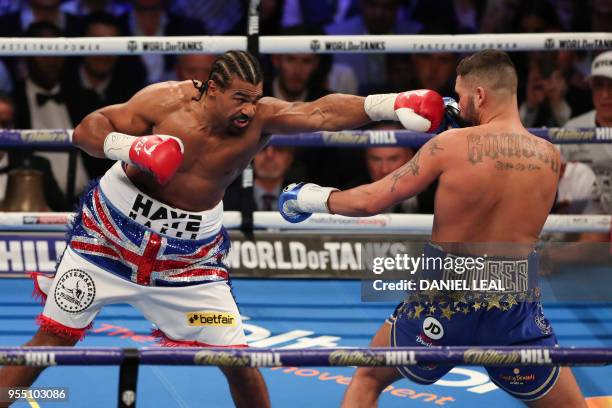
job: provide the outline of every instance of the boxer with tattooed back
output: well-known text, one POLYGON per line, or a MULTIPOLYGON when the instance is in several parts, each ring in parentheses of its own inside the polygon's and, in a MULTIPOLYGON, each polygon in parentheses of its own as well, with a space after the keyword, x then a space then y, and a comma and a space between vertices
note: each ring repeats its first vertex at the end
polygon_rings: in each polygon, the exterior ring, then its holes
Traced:
MULTIPOLYGON (((483 270, 493 274, 502 266, 528 279, 514 279, 512 293, 469 293, 456 297, 457 292, 410 296, 400 304, 374 337, 370 346, 378 347, 463 346, 527 346, 554 347, 557 343, 554 332, 543 314, 537 282, 538 256, 534 249, 555 198, 560 168, 560 154, 552 144, 529 133, 520 122, 517 100, 517 75, 512 62, 505 52, 485 50, 465 58, 458 64, 455 90, 459 98, 460 117, 466 127, 448 130, 429 140, 410 161, 381 180, 344 191, 304 183, 289 185, 281 196, 280 212, 288 221, 301 222, 314 212, 326 212, 348 216, 368 216, 376 214, 424 190, 429 184, 438 179, 431 243, 425 244, 424 257, 447 260, 465 256, 484 259, 483 270)), ((585 407, 585 402, 569 368, 550 366, 486 366, 490 359, 482 358, 472 362, 485 366, 492 381, 502 389, 532 407, 585 407)), ((389 385, 403 376, 421 384, 433 384, 450 370, 452 366, 413 365, 396 368, 358 368, 346 393, 342 407, 348 408, 371 407, 376 405, 380 393, 389 385)))

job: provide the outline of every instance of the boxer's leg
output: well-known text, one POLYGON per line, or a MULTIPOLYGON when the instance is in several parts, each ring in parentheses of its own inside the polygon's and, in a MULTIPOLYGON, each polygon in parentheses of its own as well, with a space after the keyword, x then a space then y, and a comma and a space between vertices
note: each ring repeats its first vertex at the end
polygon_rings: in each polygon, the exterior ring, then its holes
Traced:
POLYGON ((270 402, 266 385, 264 381, 263 377, 258 369, 254 368, 220 367, 227 379, 232 397, 237 408, 266 408, 270 407, 270 402))
MULTIPOLYGON (((0 369, 0 388, 5 387, 30 387, 46 367, 11 366, 5 366, 0 369)), ((51 346, 55 347, 68 346, 74 346, 79 339, 72 337, 61 336, 57 334, 46 331, 40 328, 30 341, 24 344, 25 347, 38 346, 51 346)), ((0 408, 8 407, 10 403, 0 401, 0 408)))
POLYGON ((559 377, 557 381, 552 387, 549 392, 542 397, 534 401, 526 402, 526 405, 532 408, 546 408, 550 407, 561 408, 586 408, 587 406, 583 396, 569 367, 561 367, 559 377))
MULTIPOLYGON (((356 371, 352 379, 344 396, 341 407, 346 408, 357 408, 376 407, 379 396, 385 388, 402 377, 400 373, 396 368, 390 367, 383 368, 367 367, 359 367, 356 371)), ((370 343, 370 347, 390 347, 391 324, 385 321, 370 343)))
MULTIPOLYGON (((108 273, 92 264, 74 252, 71 248, 67 248, 58 267, 57 272, 50 286, 39 287, 46 299, 45 306, 43 312, 37 319, 40 327, 36 334, 23 346, 73 346, 82 338, 101 308, 110 296, 123 293, 120 288, 112 288, 106 281, 108 273)), ((31 386, 45 367, 6 366, 0 369, 0 387, 31 386)), ((34 279, 49 279, 38 276, 33 276, 34 279)))
MULTIPOLYGON (((227 281, 220 281, 181 287, 143 287, 141 295, 131 303, 143 313, 147 319, 155 324, 158 328, 155 332, 156 336, 161 338, 161 346, 214 347, 246 347, 246 340, 239 311, 232 294, 231 287, 227 281)), ((227 378, 232 397, 237 407, 269 407, 270 403, 267 389, 263 378, 258 369, 241 367, 224 367, 220 369, 227 378)))
MULTIPOLYGON (((530 407, 539 408, 555 407, 564 408, 586 408, 586 404, 578 386, 570 369, 566 367, 548 366, 510 366, 506 367, 485 367, 492 382, 508 393, 530 407)), ((521 302, 507 311, 492 311, 487 314, 487 323, 481 330, 482 338, 490 344, 495 344, 495 338, 487 338, 487 334, 494 333, 494 322, 512 322, 513 330, 497 331, 498 344, 519 347, 545 347, 552 348, 557 345, 557 339, 550 324, 544 315, 542 305, 538 302, 521 302)), ((508 327, 507 323, 496 328, 508 327)))

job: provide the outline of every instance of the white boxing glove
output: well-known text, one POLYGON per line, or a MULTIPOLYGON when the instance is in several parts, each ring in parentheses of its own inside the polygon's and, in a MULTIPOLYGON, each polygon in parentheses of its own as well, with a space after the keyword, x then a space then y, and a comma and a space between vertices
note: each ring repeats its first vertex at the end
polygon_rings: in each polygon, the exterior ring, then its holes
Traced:
POLYGON ((431 90, 417 90, 400 93, 370 95, 366 97, 364 104, 364 110, 371 120, 376 121, 387 120, 400 121, 405 128, 411 130, 419 132, 431 132, 437 129, 440 125, 443 119, 445 110, 444 103, 442 96, 435 91, 431 90))

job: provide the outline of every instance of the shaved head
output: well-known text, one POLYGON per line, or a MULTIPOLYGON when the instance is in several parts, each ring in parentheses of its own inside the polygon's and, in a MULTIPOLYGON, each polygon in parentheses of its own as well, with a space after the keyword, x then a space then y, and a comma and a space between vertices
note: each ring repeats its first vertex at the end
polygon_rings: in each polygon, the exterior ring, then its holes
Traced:
POLYGON ((505 52, 493 50, 484 50, 471 55, 461 60, 457 67, 456 74, 460 76, 467 85, 474 87, 482 87, 494 91, 508 91, 512 94, 516 94, 518 82, 516 70, 510 58, 505 52))

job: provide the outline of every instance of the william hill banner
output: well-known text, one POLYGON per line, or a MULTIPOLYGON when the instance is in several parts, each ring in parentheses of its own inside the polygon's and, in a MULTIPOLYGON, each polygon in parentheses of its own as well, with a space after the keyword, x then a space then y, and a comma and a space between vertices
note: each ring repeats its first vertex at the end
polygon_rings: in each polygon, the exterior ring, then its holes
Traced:
POLYGON ((22 276, 25 272, 38 272, 53 273, 58 260, 65 248, 66 244, 64 239, 65 233, 50 233, 12 234, 2 233, 0 236, 0 276, 8 277, 16 275, 22 276))

